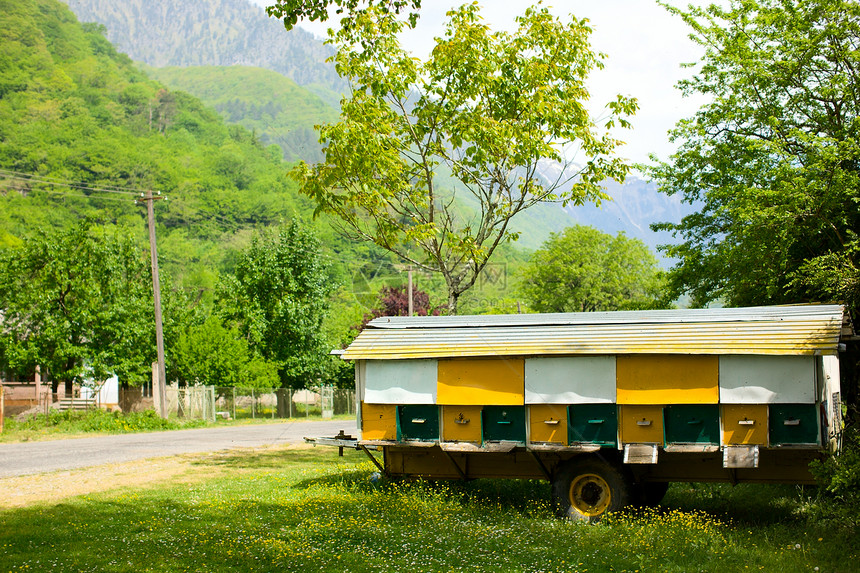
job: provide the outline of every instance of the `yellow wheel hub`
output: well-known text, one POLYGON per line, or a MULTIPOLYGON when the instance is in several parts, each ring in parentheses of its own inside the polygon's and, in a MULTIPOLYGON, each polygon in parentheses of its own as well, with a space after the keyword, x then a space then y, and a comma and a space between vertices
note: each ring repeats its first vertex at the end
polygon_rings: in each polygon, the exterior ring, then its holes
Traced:
POLYGON ((607 510, 611 502, 611 493, 609 485, 601 476, 594 474, 582 474, 574 478, 571 482, 569 493, 570 502, 572 507, 585 516, 590 517, 599 516, 607 510))

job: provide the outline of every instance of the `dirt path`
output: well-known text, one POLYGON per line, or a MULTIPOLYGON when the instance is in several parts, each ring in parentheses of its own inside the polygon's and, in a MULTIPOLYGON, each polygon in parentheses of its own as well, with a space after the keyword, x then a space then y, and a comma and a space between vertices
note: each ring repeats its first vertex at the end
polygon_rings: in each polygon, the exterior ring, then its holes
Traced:
MULTIPOLYGON (((20 508, 40 504, 53 504, 70 497, 133 487, 136 490, 165 483, 173 485, 196 483, 219 475, 225 470, 216 464, 201 463, 225 454, 221 453, 201 453, 146 459, 31 475, 0 478, 0 509, 20 508)), ((292 444, 263 448, 248 448, 242 450, 266 451, 288 449, 301 449, 314 447, 306 444, 292 444)))
POLYGON ((166 456, 221 451, 236 448, 260 447, 302 443, 304 437, 335 436, 341 429, 351 434, 356 432, 354 420, 303 422, 290 421, 274 424, 207 428, 159 432, 124 434, 53 441, 0 444, 0 477, 4 478, 60 471, 72 471, 86 467, 116 464, 166 456))

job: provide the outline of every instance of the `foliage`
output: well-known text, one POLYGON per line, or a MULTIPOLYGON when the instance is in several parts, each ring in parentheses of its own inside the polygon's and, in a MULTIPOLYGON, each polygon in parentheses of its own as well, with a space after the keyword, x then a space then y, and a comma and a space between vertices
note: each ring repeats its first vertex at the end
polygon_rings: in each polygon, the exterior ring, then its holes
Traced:
POLYGON ((10 433, 38 432, 42 434, 103 433, 127 433, 183 429, 203 426, 207 423, 202 420, 193 420, 163 419, 153 410, 124 413, 107 411, 100 408, 84 411, 50 411, 47 416, 43 413, 27 417, 21 420, 8 419, 6 429, 10 433))
POLYGON ((321 334, 321 326, 328 310, 328 298, 336 286, 330 280, 328 263, 322 258, 319 241, 304 224, 295 219, 276 231, 255 235, 247 249, 243 251, 238 261, 235 276, 224 277, 219 285, 217 303, 218 311, 229 323, 237 326, 240 333, 248 342, 250 349, 267 360, 278 364, 281 385, 302 388, 320 376, 328 362, 329 347, 321 334))
POLYGON ((559 234, 552 234, 542 248, 533 253, 529 265, 523 270, 520 290, 528 301, 531 309, 540 312, 575 312, 654 309, 670 307, 671 303, 666 297, 664 273, 659 269, 656 259, 645 244, 637 239, 626 237, 623 232, 613 236, 588 226, 576 225, 559 234))
POLYGON ((134 205, 134 193, 96 192, 92 188, 107 188, 113 191, 148 188, 162 191, 170 200, 156 205, 161 269, 172 276, 176 287, 214 288, 212 269, 225 269, 250 238, 251 230, 271 225, 294 214, 311 213, 309 201, 297 194, 297 184, 283 176, 284 166, 279 150, 263 146, 255 135, 240 127, 227 125, 216 113, 188 94, 170 91, 145 76, 127 56, 119 53, 103 36, 103 27, 79 24, 65 6, 55 0, 0 0, 0 37, 3 47, 0 57, 0 244, 13 245, 40 229, 69 229, 87 215, 132 231, 145 244, 145 209, 134 205), (65 187, 63 182, 78 182, 78 188, 65 187))
POLYGON ((340 122, 320 128, 326 161, 312 167, 302 162, 294 172, 302 186, 301 190, 316 202, 316 212, 336 214, 349 236, 377 244, 422 269, 443 275, 447 288, 449 312, 455 313, 459 296, 473 285, 496 249, 502 242, 517 239, 508 226, 512 216, 546 200, 577 204, 606 199, 599 182, 607 178, 623 179, 630 167, 612 155, 619 142, 604 131, 616 125, 629 126, 625 117, 637 110, 636 101, 622 96, 609 103, 607 116, 601 127, 595 124, 585 108, 587 75, 602 63, 588 45, 589 29, 583 21, 560 22, 544 8, 531 8, 519 19, 516 33, 491 32, 482 24, 476 3, 452 11, 444 34, 425 63, 404 52, 396 37, 405 25, 394 14, 370 8, 355 14, 351 25, 338 31, 332 41, 338 46, 337 69, 351 84, 351 97, 343 101, 340 122), (563 161, 572 148, 586 160, 583 166, 568 176, 548 182, 537 169, 544 161, 563 161), (456 183, 451 189, 438 186, 438 171, 450 171, 456 183))
POLYGON ((258 388, 271 388, 278 385, 278 365, 253 355, 249 349, 247 340, 241 337, 237 328, 226 329, 218 315, 211 315, 200 326, 193 326, 179 336, 178 341, 172 349, 174 367, 177 374, 175 379, 182 384, 202 384, 222 386, 239 386, 258 388))
POLYGON ((667 254, 680 260, 671 273, 675 295, 689 290, 696 305, 719 299, 730 305, 793 303, 820 299, 846 301, 856 312, 860 299, 857 230, 860 226, 860 128, 857 71, 860 60, 860 4, 844 0, 733 0, 725 7, 670 9, 691 26, 693 39, 706 49, 695 74, 678 86, 686 94, 703 94, 708 100, 693 117, 679 122, 671 136, 681 144, 669 162, 661 163, 652 170, 662 189, 702 208, 677 224, 663 223, 655 227, 673 231, 683 242, 666 248, 667 254))
POLYGON ((336 14, 346 14, 341 21, 341 26, 349 26, 358 15, 362 14, 369 8, 375 8, 387 14, 399 14, 409 9, 407 20, 412 28, 416 24, 422 0, 273 0, 274 4, 266 8, 267 13, 271 16, 282 19, 286 29, 290 30, 301 20, 306 19, 310 21, 328 21, 330 7, 334 9, 336 14))
MULTIPOLYGON (((379 294, 377 304, 369 313, 365 314, 362 321, 357 330, 362 330, 372 319, 384 316, 409 316, 409 299, 408 284, 399 286, 383 286, 379 294)), ((430 306, 430 296, 425 292, 418 289, 413 286, 412 301, 414 316, 426 316, 431 315, 435 316, 441 314, 442 308, 430 306)))
POLYGON ((860 432, 854 427, 848 426, 843 433, 843 446, 841 451, 830 455, 822 461, 813 461, 811 469, 824 491, 819 501, 813 508, 816 519, 833 527, 854 535, 860 527, 860 432))
POLYGON ((53 381, 55 391, 59 382, 81 381, 86 375, 102 381, 114 373, 125 383, 137 384, 147 380, 151 361, 154 357, 151 279, 147 259, 127 234, 107 231, 87 219, 71 230, 48 232, 29 238, 21 247, 0 252, 0 310, 3 316, 2 336, 6 362, 14 369, 40 365, 53 381))
POLYGON ((416 480, 372 483, 368 478, 375 469, 361 452, 346 450, 342 459, 334 448, 290 449, 245 452, 233 451, 194 457, 192 474, 170 482, 73 498, 0 513, 4 527, 0 528, 0 570, 9 571, 44 569, 46 562, 53 571, 108 570, 119 572, 197 570, 214 571, 447 571, 705 571, 851 571, 858 557, 858 540, 806 523, 793 512, 802 504, 793 488, 759 485, 731 487, 727 484, 673 484, 664 509, 620 514, 596 527, 566 523, 554 518, 545 482, 520 480, 483 480, 431 483, 416 480), (714 511, 713 503, 731 499, 714 511))

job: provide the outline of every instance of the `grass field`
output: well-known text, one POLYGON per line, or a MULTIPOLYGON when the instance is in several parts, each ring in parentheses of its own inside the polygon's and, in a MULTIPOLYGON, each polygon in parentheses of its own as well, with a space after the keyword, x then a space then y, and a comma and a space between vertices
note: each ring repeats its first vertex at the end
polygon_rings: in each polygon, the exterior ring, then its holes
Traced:
POLYGON ((470 483, 370 482, 374 468, 361 453, 348 451, 341 459, 333 448, 251 451, 195 456, 187 474, 153 486, 142 475, 137 483, 117 484, 116 490, 0 512, 0 571, 99 571, 122 572, 169 571, 534 571, 673 571, 682 572, 705 571, 858 571, 858 543, 850 534, 823 530, 805 516, 811 492, 793 487, 672 485, 661 509, 610 516, 598 525, 573 524, 554 517, 549 502, 549 485, 538 481, 478 480, 470 483))

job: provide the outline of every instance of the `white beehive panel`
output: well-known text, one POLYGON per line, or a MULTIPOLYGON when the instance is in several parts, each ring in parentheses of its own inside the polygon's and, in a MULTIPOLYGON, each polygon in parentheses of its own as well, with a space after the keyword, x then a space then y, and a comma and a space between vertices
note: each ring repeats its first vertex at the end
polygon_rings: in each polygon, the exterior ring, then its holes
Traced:
POLYGON ((525 404, 543 404, 614 403, 616 398, 616 363, 615 356, 571 356, 559 357, 526 358, 525 363, 525 404))
POLYGON ((374 404, 436 404, 437 374, 437 360, 432 360, 366 360, 364 402, 374 404))
POLYGON ((814 403, 816 399, 816 377, 815 356, 721 356, 719 366, 720 402, 742 404, 805 403, 814 403))

